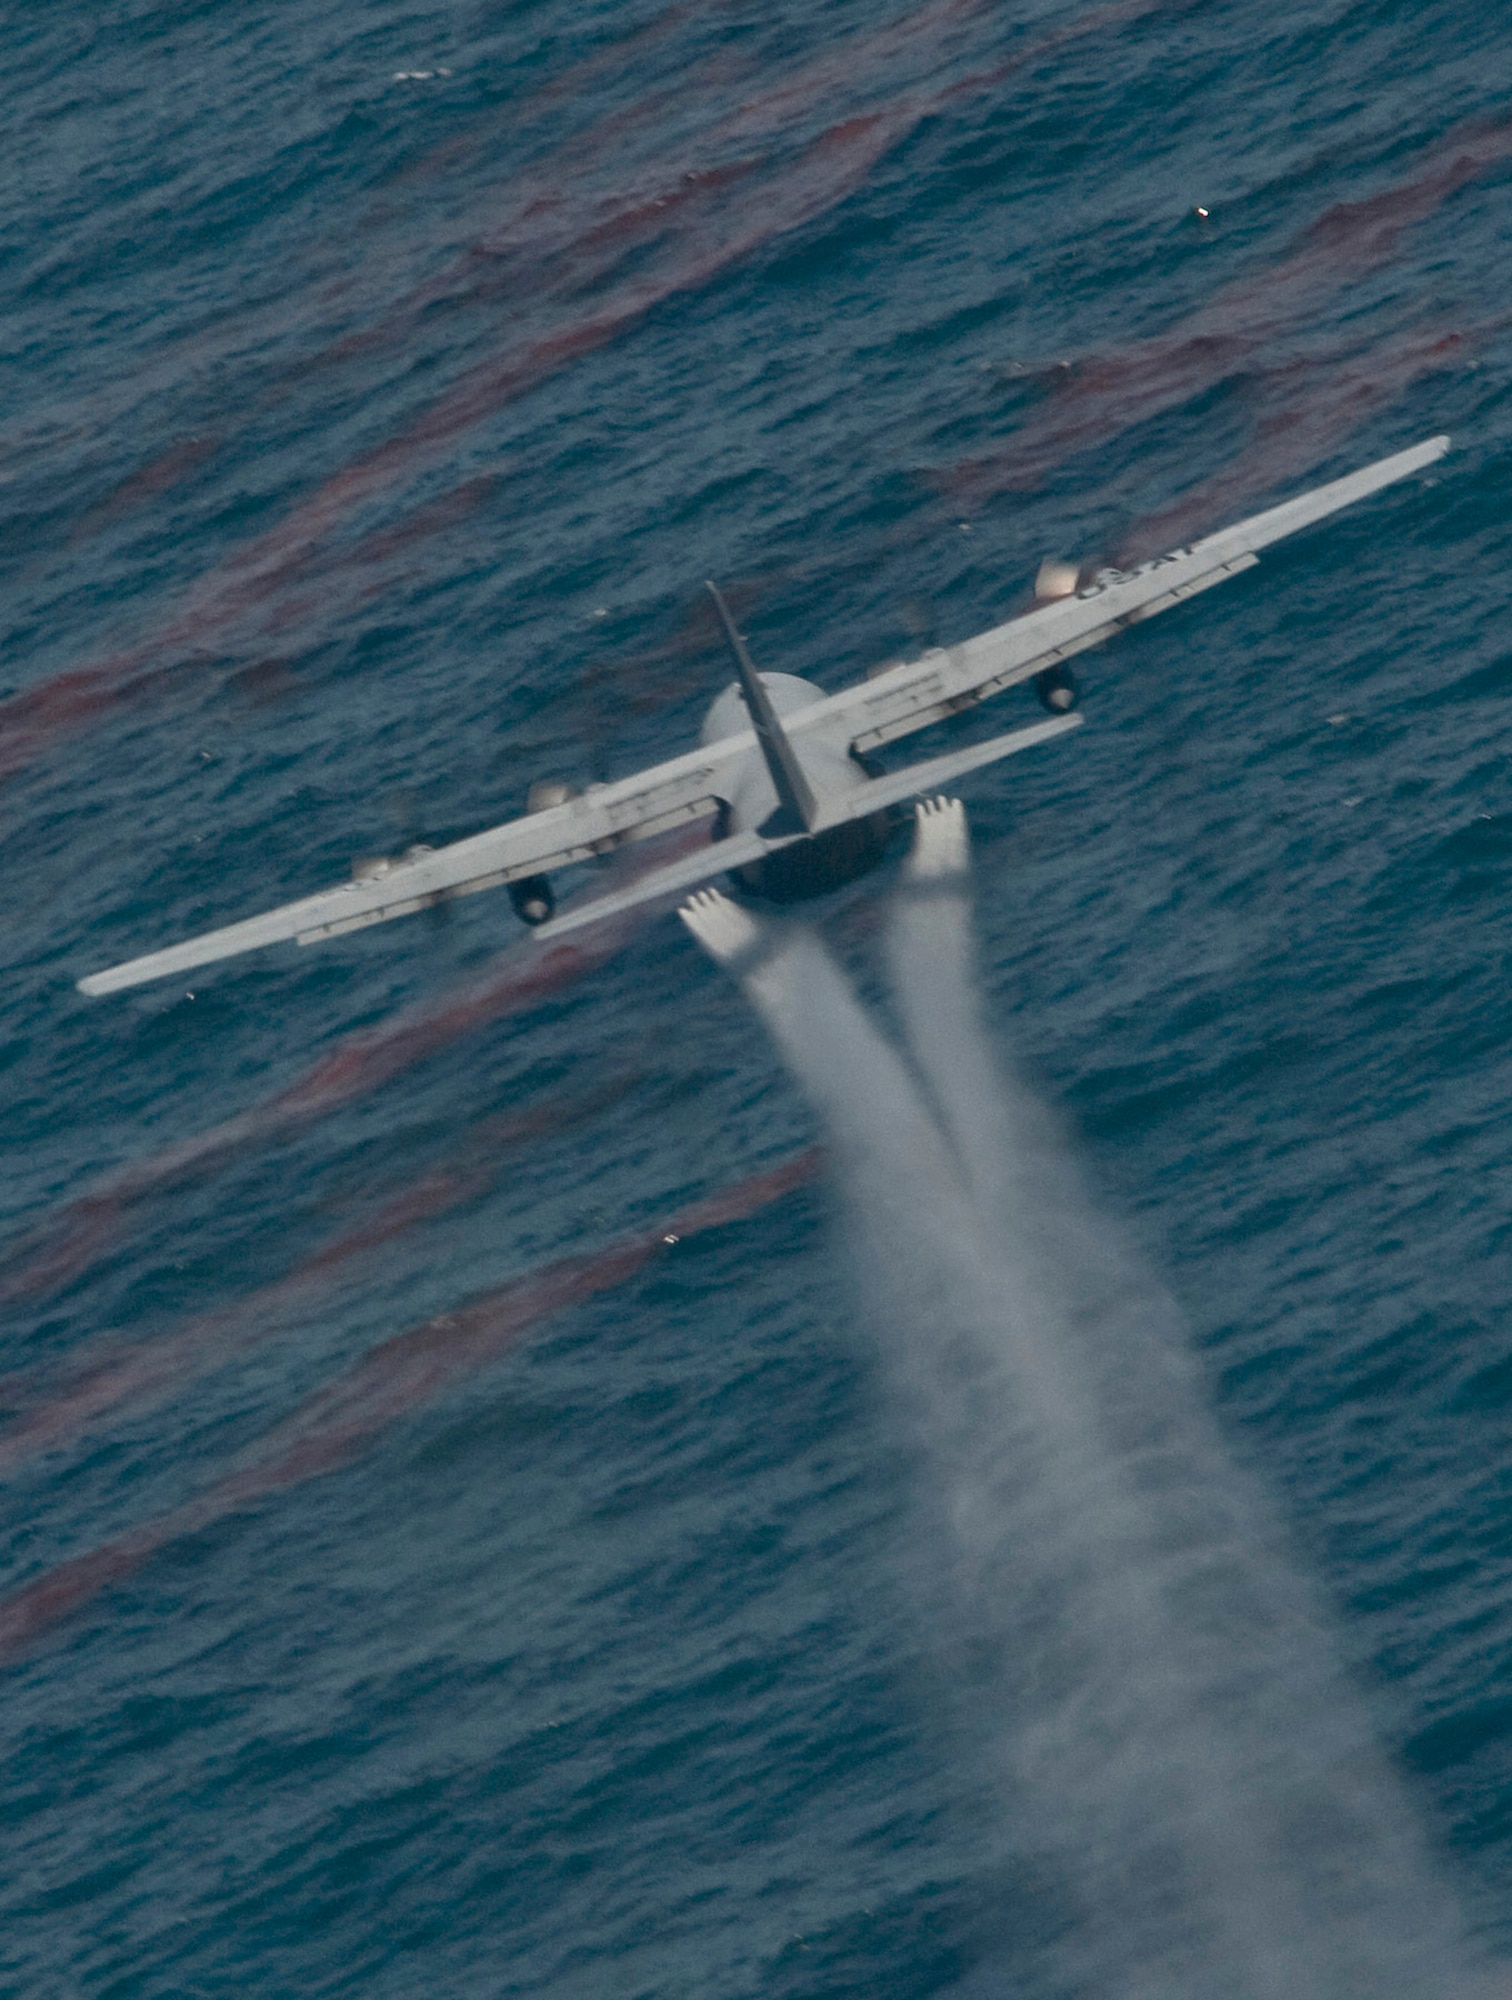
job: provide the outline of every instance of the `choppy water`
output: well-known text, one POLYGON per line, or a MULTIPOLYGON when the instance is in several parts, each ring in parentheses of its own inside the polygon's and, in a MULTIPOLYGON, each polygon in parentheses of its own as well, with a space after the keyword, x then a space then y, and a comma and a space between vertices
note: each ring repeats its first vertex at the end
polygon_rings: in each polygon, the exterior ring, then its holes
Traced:
MULTIPOLYGON (((66 5, 9 24, 0 501, 8 642, 0 717, 4 1124, 5 1807, 0 1976, 19 1995, 927 1995, 995 1965, 1034 1901, 984 1811, 979 1743, 947 1693, 953 1640, 922 1612, 918 1457, 883 1387, 811 1119, 734 991, 669 919, 542 958, 498 897, 105 1004, 72 992, 80 971, 327 882, 356 855, 463 833, 517 808, 532 777, 613 775, 685 745, 724 672, 697 588, 725 578, 761 662, 836 685, 879 660, 1007 615, 1043 556, 1141 553, 1440 429, 1453 457, 1088 664, 1086 730, 970 784, 990 1014, 1182 1307, 1223 1436, 1286 1526, 1294 1566, 1329 1606, 1375 1741, 1476 1942, 1505 1957, 1512 1786, 1507 1127, 1512 1070, 1501 925, 1512 877, 1504 744, 1512 185, 1507 26, 1488 8, 1160 1, 878 8, 66 5)), ((833 948, 875 990, 883 885, 863 885, 824 916, 833 948)))
POLYGON ((833 1169, 853 1228, 862 1321, 898 1428, 914 1442, 915 1611, 929 1615, 935 1665, 980 1760, 983 1845, 1001 1850, 1005 1880, 996 1940, 970 1990, 1096 1993, 1113 2000, 1436 2000, 1491 1991, 1455 1905, 1337 1654, 1332 1619, 1291 1559, 1267 1505, 1224 1447, 1179 1309, 1089 1197, 1054 1121, 993 1054, 976 1002, 963 809, 951 800, 921 809, 918 841, 886 925, 903 1033, 901 1047, 869 1016, 812 930, 758 923, 707 893, 683 911, 689 927, 736 975, 834 1139, 833 1169))

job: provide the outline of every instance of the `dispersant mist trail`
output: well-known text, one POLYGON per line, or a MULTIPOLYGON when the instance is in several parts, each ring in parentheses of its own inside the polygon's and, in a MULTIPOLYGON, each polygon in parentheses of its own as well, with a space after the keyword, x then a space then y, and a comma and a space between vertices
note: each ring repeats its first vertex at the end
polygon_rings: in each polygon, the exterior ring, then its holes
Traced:
POLYGON ((997 1061, 982 1024, 974 969, 965 819, 957 803, 920 808, 917 842, 892 911, 887 950, 909 1053, 902 1055, 875 1024, 814 935, 769 929, 710 891, 688 904, 684 920, 740 980, 800 1085, 829 1124, 881 1367, 917 1446, 923 1527, 948 1596, 935 1610, 943 1666, 963 1688, 963 1714, 989 1745, 1006 1862, 1036 1882, 1036 1942, 1009 1944, 979 1990, 1126 2000, 1436 2000, 1478 1995, 1458 1914, 1339 1661, 1325 1612, 1288 1557, 1261 1499, 1227 1456, 1176 1308, 1088 1197, 1052 1117, 997 1061))

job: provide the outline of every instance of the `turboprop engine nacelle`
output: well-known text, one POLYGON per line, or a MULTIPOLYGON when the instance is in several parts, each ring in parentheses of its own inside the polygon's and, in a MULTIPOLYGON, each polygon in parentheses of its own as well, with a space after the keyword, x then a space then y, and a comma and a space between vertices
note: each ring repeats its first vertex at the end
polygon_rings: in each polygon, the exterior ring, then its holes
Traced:
POLYGON ((1079 689, 1075 676, 1065 664, 1058 664, 1043 670, 1034 676, 1033 683, 1035 693, 1042 706, 1052 714, 1067 714, 1079 705, 1079 689))
POLYGON ((506 885, 508 896, 516 915, 531 928, 549 921, 555 910, 555 894, 549 878, 545 875, 535 875, 517 880, 506 885))
MULTIPOLYGON (((556 898, 550 879, 546 874, 533 874, 508 883, 505 887, 515 914, 528 925, 535 927, 548 921, 555 912, 556 898)), ((537 813, 568 803, 576 794, 575 787, 563 781, 538 779, 529 788, 526 805, 527 813, 537 813)))

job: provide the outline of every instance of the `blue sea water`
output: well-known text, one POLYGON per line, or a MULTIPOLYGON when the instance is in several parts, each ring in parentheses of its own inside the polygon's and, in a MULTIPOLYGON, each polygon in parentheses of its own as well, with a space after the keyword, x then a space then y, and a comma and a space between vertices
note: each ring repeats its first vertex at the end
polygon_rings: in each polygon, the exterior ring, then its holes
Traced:
MULTIPOLYGON (((982 1816, 976 1749, 939 1694, 940 1640, 908 1592, 920 1477, 885 1396, 829 1182, 819 1178, 538 1319, 488 1366, 412 1383, 346 1453, 309 1402, 386 1342, 556 1258, 599 1254, 805 1146, 811 1118, 732 987, 665 918, 573 984, 430 1031, 348 1087, 314 1088, 396 1018, 435 1023, 516 944, 501 897, 93 1004, 72 989, 81 972, 335 880, 355 855, 456 836, 516 811, 535 776, 610 777, 686 746, 725 671, 698 590, 725 578, 761 663, 831 685, 1021 607, 1041 557, 1108 558, 1178 504, 1207 527, 1442 429, 1456 440, 1441 468, 1280 549, 1254 573, 1089 658, 1080 736, 969 782, 993 1030, 1072 1130, 1086 1171, 1183 1305, 1221 1426, 1282 1517, 1473 1937, 1512 1953, 1512 1336, 1507 1317, 1509 1107, 1506 481, 1512 462, 1512 34, 1494 9, 1446 3, 896 6, 65 3, 9 23, 0 502, 7 644, 0 709, 6 1398, 21 1418, 77 1393, 76 1364, 209 1327, 193 1366, 71 1428, 8 1477, 7 1592, 188 1509, 141 1560, 119 1560, 6 1666, 0 1990, 28 1996, 925 1996, 973 1974, 1025 1911, 982 1816), (315 1443, 300 1468, 192 1513, 303 1408, 315 1443), (241 1136, 155 1174, 151 1163, 238 1118, 241 1136)), ((877 881, 825 909, 826 935, 874 991, 877 881)))

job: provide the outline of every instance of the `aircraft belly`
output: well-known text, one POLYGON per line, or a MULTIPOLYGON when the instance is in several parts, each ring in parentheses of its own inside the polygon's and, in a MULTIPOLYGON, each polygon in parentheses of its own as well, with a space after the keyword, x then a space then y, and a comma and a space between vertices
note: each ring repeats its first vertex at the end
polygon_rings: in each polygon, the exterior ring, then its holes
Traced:
POLYGON ((896 825, 892 813, 880 812, 847 821, 778 850, 731 873, 731 882, 747 893, 765 900, 785 904, 819 896, 857 879, 882 863, 896 825))
MULTIPOLYGON (((856 814, 856 798, 871 782, 864 767, 844 750, 822 740, 804 746, 803 768, 827 821, 811 836, 783 846, 730 872, 732 887, 772 902, 787 903, 821 895, 860 877, 882 862, 893 830, 893 816, 886 811, 856 814)), ((780 802, 763 759, 755 754, 736 769, 723 822, 725 836, 770 830, 780 802)))

